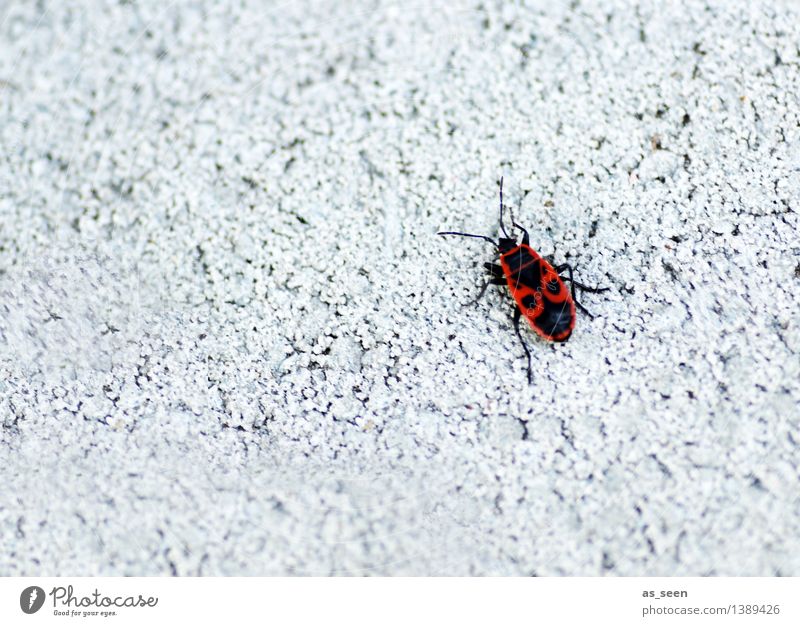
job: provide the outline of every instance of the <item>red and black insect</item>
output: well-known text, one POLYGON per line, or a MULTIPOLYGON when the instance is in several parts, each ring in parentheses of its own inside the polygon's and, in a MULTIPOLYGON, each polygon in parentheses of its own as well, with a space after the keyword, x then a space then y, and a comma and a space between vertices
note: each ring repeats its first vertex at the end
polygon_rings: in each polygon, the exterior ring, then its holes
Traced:
POLYGON ((520 318, 524 315, 535 332, 545 339, 556 342, 564 342, 570 337, 575 324, 576 306, 590 317, 594 317, 575 298, 575 288, 592 293, 604 292, 609 288, 592 288, 575 281, 573 277, 574 268, 567 263, 553 267, 551 257, 542 257, 531 247, 529 233, 511 217, 513 227, 521 231, 523 235, 521 244, 507 234, 503 220, 503 178, 500 182, 500 228, 504 236, 496 242, 488 236, 449 231, 436 233, 440 235, 455 235, 483 239, 493 244, 498 250, 500 263, 483 263, 491 278, 482 287, 478 295, 470 304, 477 302, 482 296, 489 285, 507 285, 516 304, 513 320, 516 333, 524 349, 527 359, 528 382, 532 382, 531 354, 521 334, 519 324, 520 318), (570 290, 566 288, 565 281, 570 281, 570 290))

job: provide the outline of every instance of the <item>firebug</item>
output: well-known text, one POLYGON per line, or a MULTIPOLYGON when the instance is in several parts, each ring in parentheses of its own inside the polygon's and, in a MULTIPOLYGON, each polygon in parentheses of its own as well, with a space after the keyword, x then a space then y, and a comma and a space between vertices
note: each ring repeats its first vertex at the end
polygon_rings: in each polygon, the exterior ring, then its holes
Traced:
POLYGON ((499 255, 499 263, 483 263, 490 277, 483 285, 478 295, 470 304, 477 302, 484 294, 488 285, 506 285, 516 303, 513 319, 515 331, 524 349, 527 359, 527 370, 528 382, 532 383, 531 354, 520 332, 520 318, 524 315, 531 327, 540 337, 553 342, 564 342, 568 340, 575 326, 576 307, 589 316, 594 317, 575 298, 575 288, 591 293, 602 293, 609 288, 592 288, 573 280, 574 268, 568 263, 552 266, 553 257, 542 257, 530 245, 530 238, 527 230, 515 222, 512 213, 511 218, 512 226, 522 232, 521 244, 507 233, 504 225, 503 180, 501 176, 500 183, 500 226, 503 236, 496 242, 488 236, 449 231, 437 232, 441 236, 453 235, 483 239, 495 246, 499 255), (570 289, 566 288, 565 281, 570 282, 570 289))

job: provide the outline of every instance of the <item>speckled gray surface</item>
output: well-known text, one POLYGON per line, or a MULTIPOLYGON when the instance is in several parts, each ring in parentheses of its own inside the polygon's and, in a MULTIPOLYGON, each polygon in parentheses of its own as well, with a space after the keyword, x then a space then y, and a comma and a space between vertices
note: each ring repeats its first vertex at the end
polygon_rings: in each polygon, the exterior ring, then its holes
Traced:
POLYGON ((800 223, 800 6, 791 2, 627 2, 431 3, 93 2, 0 3, 0 517, 0 574, 281 574, 800 575, 800 223), (551 346, 526 333, 536 360, 534 385, 528 387, 506 295, 493 291, 476 307, 461 307, 476 293, 490 249, 483 242, 435 238, 441 227, 496 234, 497 181, 501 173, 537 248, 575 264, 585 282, 611 286, 607 297, 584 297, 596 320, 581 317, 569 343, 551 346))

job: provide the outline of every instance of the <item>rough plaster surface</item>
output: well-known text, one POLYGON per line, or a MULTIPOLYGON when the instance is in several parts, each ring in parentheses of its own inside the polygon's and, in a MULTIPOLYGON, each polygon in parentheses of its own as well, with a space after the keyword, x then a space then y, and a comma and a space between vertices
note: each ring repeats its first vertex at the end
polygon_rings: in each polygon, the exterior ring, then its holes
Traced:
POLYGON ((0 2, 0 574, 277 574, 800 575, 800 107, 800 6, 790 1, 441 3, 193 1, 57 2, 0 2), (582 316, 569 343, 551 346, 525 331, 535 358, 535 382, 529 388, 506 294, 495 289, 476 307, 460 306, 476 294, 491 250, 484 242, 437 238, 442 227, 496 235, 498 176, 539 251, 576 264, 583 281, 612 287, 608 294, 583 299, 597 319, 582 316))

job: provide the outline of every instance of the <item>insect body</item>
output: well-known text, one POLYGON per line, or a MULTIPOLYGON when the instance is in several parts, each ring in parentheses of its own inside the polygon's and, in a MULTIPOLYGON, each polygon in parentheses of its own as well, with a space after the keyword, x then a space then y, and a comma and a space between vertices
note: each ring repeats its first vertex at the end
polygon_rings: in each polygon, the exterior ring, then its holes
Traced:
MULTIPOLYGON (((500 266, 502 271, 503 282, 507 284, 521 315, 524 315, 535 332, 545 339, 556 341, 567 341, 574 327, 575 321, 575 304, 562 279, 550 263, 528 245, 528 237, 526 232, 522 243, 504 252, 501 244, 500 266)), ((493 274, 499 274, 491 263, 493 274)))
POLYGON ((529 384, 532 380, 530 351, 522 337, 519 326, 520 319, 523 315, 537 334, 550 341, 563 342, 569 338, 574 328, 577 307, 591 317, 593 316, 575 299, 575 288, 594 293, 605 292, 608 288, 592 288, 577 282, 573 278, 573 268, 568 264, 553 266, 550 259, 541 256, 531 247, 529 233, 512 219, 512 225, 524 234, 520 244, 506 232, 503 221, 502 177, 500 183, 500 227, 504 236, 496 242, 489 237, 450 231, 436 233, 440 235, 454 235, 484 239, 497 247, 500 263, 483 263, 490 277, 472 303, 477 302, 484 293, 489 284, 498 285, 507 285, 517 305, 513 320, 516 333, 524 348, 528 364, 527 370, 529 384), (565 281, 570 282, 570 289, 566 288, 565 281))

